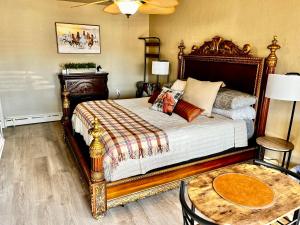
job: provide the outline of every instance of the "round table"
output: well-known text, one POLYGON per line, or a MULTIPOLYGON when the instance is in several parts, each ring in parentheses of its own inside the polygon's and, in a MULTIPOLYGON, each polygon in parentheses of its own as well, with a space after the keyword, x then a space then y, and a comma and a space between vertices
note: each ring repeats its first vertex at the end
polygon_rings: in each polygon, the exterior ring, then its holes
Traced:
MULTIPOLYGON (((293 212, 300 208, 300 195, 296 194, 300 192, 300 185, 288 176, 272 169, 260 166, 243 163, 220 168, 200 174, 188 182, 187 188, 188 196, 195 208, 203 215, 212 220, 218 224, 230 224, 234 225, 241 224, 252 224, 261 225, 270 224, 283 216, 293 212), (214 180, 222 174, 238 173, 254 177, 271 187, 274 193, 274 202, 266 207, 262 207, 261 209, 254 209, 236 204, 221 197, 215 190, 213 186, 214 180)), ((257 193, 261 191, 260 187, 257 191, 257 193)))
POLYGON ((259 146, 259 157, 262 161, 264 159, 265 151, 266 150, 268 150, 283 153, 282 167, 289 168, 290 161, 292 152, 294 148, 294 145, 290 142, 283 139, 278 138, 269 136, 261 136, 263 137, 258 137, 256 140, 256 142, 259 146), (287 161, 286 159, 287 156, 287 161))

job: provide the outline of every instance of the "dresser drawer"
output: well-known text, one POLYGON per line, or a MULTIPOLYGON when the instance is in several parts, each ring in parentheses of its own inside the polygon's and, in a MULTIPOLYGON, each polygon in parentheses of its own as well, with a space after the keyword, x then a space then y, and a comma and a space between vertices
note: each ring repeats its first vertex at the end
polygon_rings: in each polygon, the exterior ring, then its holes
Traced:
POLYGON ((91 95, 98 95, 96 94, 107 92, 107 87, 106 82, 104 78, 98 78, 96 79, 90 79, 84 80, 82 79, 66 80, 65 83, 66 86, 68 91, 69 91, 71 96, 91 95))

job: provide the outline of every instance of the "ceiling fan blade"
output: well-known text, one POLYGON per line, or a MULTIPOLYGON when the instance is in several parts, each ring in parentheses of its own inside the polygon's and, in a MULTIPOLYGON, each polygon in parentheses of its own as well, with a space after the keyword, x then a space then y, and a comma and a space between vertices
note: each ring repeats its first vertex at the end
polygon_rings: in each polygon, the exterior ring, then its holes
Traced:
POLYGON ((110 1, 111 0, 100 0, 98 1, 87 3, 77 5, 70 7, 73 8, 85 6, 91 5, 98 4, 110 1))
POLYGON ((115 3, 113 3, 109 5, 105 7, 104 7, 103 11, 107 13, 114 14, 120 14, 121 12, 117 4, 115 3))
POLYGON ((146 3, 146 4, 141 5, 139 9, 138 10, 140 13, 145 14, 157 14, 164 15, 171 14, 175 12, 175 7, 171 7, 165 8, 159 7, 149 4, 146 3))
POLYGON ((179 4, 178 1, 179 0, 142 0, 147 3, 155 6, 168 8, 177 6, 179 4))

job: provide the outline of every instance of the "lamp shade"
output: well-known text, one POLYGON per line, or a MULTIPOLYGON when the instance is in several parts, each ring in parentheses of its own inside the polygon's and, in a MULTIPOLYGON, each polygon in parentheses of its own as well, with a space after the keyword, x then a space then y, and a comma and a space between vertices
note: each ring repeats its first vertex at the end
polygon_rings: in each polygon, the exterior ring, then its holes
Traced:
POLYGON ((157 75, 169 75, 169 62, 167 61, 152 61, 152 74, 157 75))
POLYGON ((117 1, 116 0, 116 5, 117 4, 119 8, 122 13, 123 14, 128 15, 132 15, 136 13, 138 9, 141 5, 142 4, 138 1, 132 0, 125 0, 119 1, 121 0, 117 1))
POLYGON ((266 92, 265 96, 272 99, 282 100, 291 101, 300 101, 300 76, 296 75, 288 75, 274 74, 270 74, 268 78, 266 92))

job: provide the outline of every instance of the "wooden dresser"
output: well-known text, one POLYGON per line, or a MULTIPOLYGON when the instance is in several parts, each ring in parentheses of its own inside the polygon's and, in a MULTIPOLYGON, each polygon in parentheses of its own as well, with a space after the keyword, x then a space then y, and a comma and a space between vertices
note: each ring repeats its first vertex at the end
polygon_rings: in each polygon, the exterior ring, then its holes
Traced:
POLYGON ((96 74, 75 74, 65 75, 59 74, 58 76, 60 81, 61 89, 61 93, 63 91, 64 84, 70 94, 70 109, 72 113, 77 104, 85 101, 96 100, 104 100, 108 98, 109 91, 107 85, 108 77, 108 73, 100 73, 96 74))

